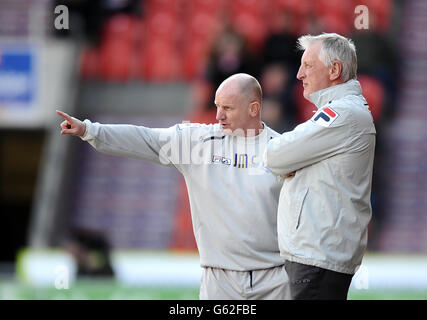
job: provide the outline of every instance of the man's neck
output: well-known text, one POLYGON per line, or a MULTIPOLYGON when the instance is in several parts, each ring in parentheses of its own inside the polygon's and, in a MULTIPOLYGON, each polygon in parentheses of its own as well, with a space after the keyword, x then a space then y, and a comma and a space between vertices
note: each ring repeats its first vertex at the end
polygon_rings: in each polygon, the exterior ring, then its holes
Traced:
POLYGON ((245 130, 245 137, 253 137, 259 135, 263 131, 264 127, 263 123, 260 121, 258 121, 254 127, 250 128, 245 130))

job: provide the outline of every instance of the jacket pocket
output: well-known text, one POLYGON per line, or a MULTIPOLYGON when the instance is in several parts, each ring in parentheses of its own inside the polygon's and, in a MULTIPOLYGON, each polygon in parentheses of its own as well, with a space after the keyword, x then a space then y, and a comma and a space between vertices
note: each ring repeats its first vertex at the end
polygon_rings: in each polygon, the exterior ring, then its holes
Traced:
POLYGON ((296 198, 292 201, 291 210, 293 218, 293 222, 292 231, 296 231, 299 227, 300 223, 300 218, 302 209, 306 196, 308 192, 308 188, 304 188, 298 192, 296 198))

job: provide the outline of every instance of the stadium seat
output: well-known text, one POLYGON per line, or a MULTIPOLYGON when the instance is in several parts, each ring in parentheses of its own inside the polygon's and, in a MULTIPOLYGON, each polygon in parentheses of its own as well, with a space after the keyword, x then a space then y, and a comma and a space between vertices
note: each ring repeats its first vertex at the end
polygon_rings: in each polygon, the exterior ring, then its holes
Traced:
POLYGON ((288 11, 294 14, 300 15, 302 16, 306 16, 311 12, 313 3, 311 0, 276 0, 275 2, 278 7, 282 10, 288 11))
POLYGON ((194 0, 190 2, 190 12, 193 14, 202 12, 205 13, 209 13, 213 15, 219 14, 224 8, 225 6, 226 0, 194 0))
POLYGON ((99 53, 97 48, 93 47, 88 47, 81 50, 80 54, 79 65, 79 74, 82 79, 93 79, 98 77, 99 67, 99 53))
POLYGON ((176 80, 180 72, 179 67, 178 54, 173 43, 159 39, 160 40, 151 40, 146 42, 146 46, 141 57, 142 78, 146 80, 158 82, 166 82, 172 80, 176 80))
POLYGON ((203 76, 208 57, 210 47, 209 44, 202 41, 198 41, 189 39, 188 43, 185 47, 183 54, 182 61, 182 68, 181 70, 185 79, 190 81, 196 78, 203 76))
POLYGON ((166 12, 172 14, 178 13, 177 12, 177 10, 179 6, 179 1, 177 0, 141 0, 141 6, 145 15, 149 16, 155 13, 166 12))
POLYGON ((177 25, 177 18, 172 14, 165 12, 158 12, 147 17, 145 23, 146 21, 146 26, 147 34, 151 37, 156 39, 161 38, 166 41, 175 41, 176 37, 177 25))
POLYGON ((135 31, 136 27, 137 29, 136 23, 137 23, 135 18, 129 15, 125 14, 118 14, 114 15, 107 20, 104 25, 102 35, 102 42, 109 41, 119 38, 123 41, 134 41, 137 35, 135 31))
POLYGON ((192 38, 196 38, 200 41, 204 41, 208 43, 212 41, 218 34, 221 30, 221 22, 218 17, 205 12, 195 12, 189 19, 188 29, 186 31, 186 36, 192 38))
POLYGON ((267 26, 266 26, 262 17, 246 12, 240 12, 234 17, 232 21, 234 29, 242 36, 246 39, 249 49, 256 51, 261 48, 264 43, 265 38, 267 30, 266 31, 267 26))
POLYGON ((345 15, 340 15, 332 13, 327 13, 318 17, 320 23, 322 27, 325 32, 334 32, 342 35, 347 36, 349 35, 353 27, 353 21, 352 19, 348 19, 345 15))
POLYGON ((235 0, 231 2, 230 3, 230 8, 232 12, 233 16, 239 12, 245 12, 250 13, 254 15, 261 15, 263 14, 263 10, 266 6, 267 5, 266 1, 252 0, 235 0))
POLYGON ((313 2, 313 10, 315 15, 320 16, 326 15, 329 16, 336 15, 344 19, 354 20, 352 18, 354 15, 354 8, 355 8, 352 4, 352 2, 339 0, 318 0, 313 2))
POLYGON ((136 20, 133 16, 125 14, 116 14, 109 18, 104 25, 99 50, 99 76, 103 79, 109 81, 125 81, 129 79, 131 75, 135 47, 141 39, 141 22, 136 20))
POLYGON ((124 81, 129 80, 130 76, 133 47, 129 42, 121 41, 119 39, 115 41, 110 41, 101 46, 100 51, 100 75, 104 80, 111 81, 124 81))

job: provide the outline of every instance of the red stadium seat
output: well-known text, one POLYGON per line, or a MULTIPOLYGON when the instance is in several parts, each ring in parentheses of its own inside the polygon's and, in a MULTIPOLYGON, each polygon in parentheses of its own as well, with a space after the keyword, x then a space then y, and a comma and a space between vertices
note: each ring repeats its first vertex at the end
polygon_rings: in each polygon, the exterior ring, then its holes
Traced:
POLYGON ((127 42, 118 40, 116 41, 110 41, 100 47, 100 75, 104 80, 123 81, 129 80, 130 77, 133 48, 131 44, 127 42))
POLYGON ((177 24, 178 26, 177 18, 172 14, 165 12, 159 12, 151 15, 146 18, 146 29, 147 35, 153 38, 161 38, 166 41, 174 41, 176 38, 177 24))
POLYGON ((318 0, 313 2, 313 9, 315 14, 319 16, 328 15, 326 16, 336 15, 342 18, 349 19, 351 20, 354 15, 354 8, 352 2, 339 0, 318 0))
POLYGON ((124 41, 134 41, 136 35, 135 31, 137 22, 135 18, 129 15, 123 14, 117 14, 108 19, 104 25, 103 30, 102 41, 109 41, 112 39, 120 38, 124 41))
POLYGON ((168 41, 158 40, 151 40, 146 42, 146 45, 142 55, 142 76, 145 80, 160 82, 166 82, 172 80, 176 80, 179 74, 179 63, 175 46, 168 41))
POLYGON ((224 8, 226 3, 226 0, 194 0, 190 2, 190 10, 192 14, 203 12, 204 13, 208 13, 212 15, 216 15, 220 13, 224 8))
POLYGON ((311 11, 312 9, 313 1, 311 0, 275 0, 276 4, 281 10, 285 10, 290 12, 296 14, 303 16, 307 16, 311 11))
POLYGON ((143 9, 146 16, 149 16, 155 13, 166 12, 173 14, 176 14, 179 6, 179 0, 142 0, 141 3, 143 9))
POLYGON ((266 1, 252 0, 235 0, 230 3, 232 12, 234 16, 237 12, 246 12, 251 13, 255 15, 262 15, 262 11, 266 6, 266 1))
POLYGON ((129 80, 133 64, 133 57, 136 44, 141 40, 141 22, 136 20, 134 17, 124 14, 117 14, 108 19, 104 26, 99 51, 99 73, 100 77, 106 80, 121 81, 129 80))
POLYGON ((99 67, 99 53, 97 48, 91 47, 87 47, 89 48, 84 48, 80 53, 80 59, 79 63, 80 67, 80 77, 83 79, 91 79, 96 78, 98 77, 99 67))
POLYGON ((265 25, 264 21, 261 17, 245 12, 241 12, 234 17, 232 22, 234 28, 239 34, 245 38, 248 44, 249 48, 256 51, 264 44, 264 42, 267 30, 267 26, 265 25))
POLYGON ((322 27, 325 32, 332 32, 340 34, 344 36, 348 36, 350 33, 353 27, 353 21, 352 19, 348 19, 345 15, 339 15, 331 13, 329 13, 318 17, 318 19, 322 27))
POLYGON ((182 59, 182 68, 183 76, 188 80, 192 80, 199 77, 203 76, 207 61, 210 48, 209 44, 208 44, 203 41, 198 41, 189 39, 188 43, 185 48, 182 59))
POLYGON ((205 12, 197 12, 190 17, 189 20, 188 28, 187 32, 187 36, 191 38, 196 38, 200 41, 204 41, 207 43, 211 42, 214 38, 218 35, 222 28, 221 23, 217 17, 209 14, 205 12))

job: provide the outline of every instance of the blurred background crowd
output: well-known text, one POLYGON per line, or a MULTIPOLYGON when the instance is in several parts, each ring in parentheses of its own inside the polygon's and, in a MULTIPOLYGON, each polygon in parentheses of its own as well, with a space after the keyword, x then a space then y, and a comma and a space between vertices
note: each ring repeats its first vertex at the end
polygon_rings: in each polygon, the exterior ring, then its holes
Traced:
POLYGON ((301 55, 296 49, 296 40, 301 35, 335 32, 351 38, 356 45, 358 58, 358 77, 370 107, 378 131, 372 195, 373 217, 369 231, 369 250, 373 252, 400 252, 423 253, 427 250, 427 187, 425 106, 427 82, 427 48, 426 29, 427 3, 422 0, 399 1, 393 0, 134 0, 0 0, 0 198, 1 204, 0 263, 14 262, 19 249, 26 247, 64 247, 78 259, 81 274, 112 274, 107 255, 110 249, 196 250, 184 180, 172 169, 132 160, 98 154, 79 139, 58 136, 60 119, 54 118, 54 109, 61 109, 78 117, 106 123, 128 123, 153 127, 166 127, 184 120, 203 123, 215 123, 214 93, 218 85, 231 74, 245 71, 260 80, 264 95, 262 117, 266 124, 279 132, 291 130, 298 124, 310 118, 316 107, 303 98, 301 85, 296 77, 301 55), (60 5, 66 6, 69 14, 68 28, 55 28, 54 20, 60 15, 53 10, 60 5), (368 9, 367 28, 357 28, 354 20, 361 14, 354 10, 359 4, 368 9))

